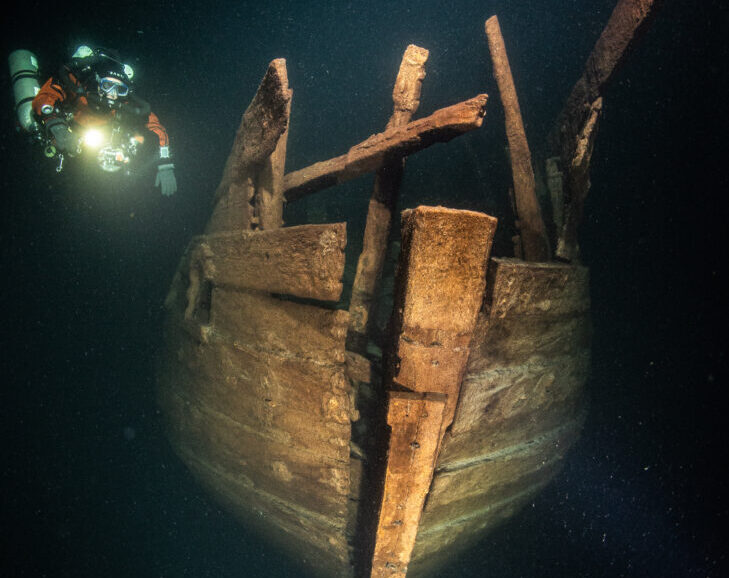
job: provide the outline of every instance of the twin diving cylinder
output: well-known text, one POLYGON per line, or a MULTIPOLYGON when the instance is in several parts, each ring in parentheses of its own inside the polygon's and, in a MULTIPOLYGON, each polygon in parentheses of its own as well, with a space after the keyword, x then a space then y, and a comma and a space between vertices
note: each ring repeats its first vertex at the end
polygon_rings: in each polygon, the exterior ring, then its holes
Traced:
POLYGON ((38 128, 32 112, 32 100, 38 93, 40 89, 39 82, 39 71, 37 59, 33 53, 27 50, 20 49, 12 52, 8 58, 10 73, 14 96, 16 113, 18 121, 23 130, 27 132, 34 132, 38 128))

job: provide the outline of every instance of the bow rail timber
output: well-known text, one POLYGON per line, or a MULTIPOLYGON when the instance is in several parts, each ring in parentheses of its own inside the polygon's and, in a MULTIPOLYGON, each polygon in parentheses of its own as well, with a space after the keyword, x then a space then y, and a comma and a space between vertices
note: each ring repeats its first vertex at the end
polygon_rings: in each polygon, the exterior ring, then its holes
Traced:
POLYGON ((317 577, 374 578, 437 575, 439 568, 532 500, 559 470, 564 456, 579 435, 586 411, 583 389, 590 363, 589 274, 578 262, 575 230, 589 185, 589 164, 602 105, 602 90, 653 11, 654 1, 620 0, 553 130, 547 168, 547 185, 553 205, 545 223, 515 87, 498 21, 494 16, 484 26, 504 116, 512 171, 513 216, 517 225, 513 256, 490 256, 498 219, 475 211, 420 206, 403 212, 392 310, 387 332, 374 322, 389 236, 407 156, 481 127, 488 99, 485 93, 416 119, 429 51, 408 45, 394 82, 392 116, 383 130, 335 157, 286 174, 285 167, 292 95, 284 59, 272 60, 237 130, 204 233, 193 238, 182 258, 166 300, 165 351, 160 360, 157 391, 172 446, 196 478, 222 505, 317 577), (375 178, 354 279, 344 280, 347 223, 283 226, 283 204, 373 171, 375 178), (340 303, 345 282, 353 285, 349 303, 340 303))

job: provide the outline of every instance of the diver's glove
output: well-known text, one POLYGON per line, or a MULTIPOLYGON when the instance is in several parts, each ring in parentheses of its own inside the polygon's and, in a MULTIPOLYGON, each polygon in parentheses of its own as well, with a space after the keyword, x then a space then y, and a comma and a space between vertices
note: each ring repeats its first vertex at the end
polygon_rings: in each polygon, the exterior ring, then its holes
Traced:
POLYGON ((46 122, 46 128, 51 134, 55 142, 55 148, 60 152, 65 152, 71 154, 78 153, 79 141, 76 135, 72 132, 70 130, 68 126, 63 120, 56 118, 46 122))
POLYGON ((174 173, 174 163, 165 164, 159 165, 156 177, 155 187, 160 187, 162 195, 167 196, 173 195, 177 189, 176 179, 174 173))

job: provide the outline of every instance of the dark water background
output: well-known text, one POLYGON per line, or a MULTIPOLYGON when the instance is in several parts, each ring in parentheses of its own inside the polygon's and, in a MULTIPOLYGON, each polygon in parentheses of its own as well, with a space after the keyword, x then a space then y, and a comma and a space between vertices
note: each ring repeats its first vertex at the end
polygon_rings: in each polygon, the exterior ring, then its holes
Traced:
MULTIPOLYGON (((502 117, 482 25, 495 12, 500 19, 532 147, 542 141, 616 2, 610 0, 399 2, 162 2, 47 4, 27 1, 3 16, 2 55, 22 46, 37 53, 46 76, 82 42, 117 47, 137 69, 138 87, 171 133, 179 186, 178 195, 164 200, 150 182, 126 188, 71 170, 60 175, 15 134, 8 72, 2 73, 1 202, 0 448, 2 576, 96 577, 300 577, 300 570, 242 528, 203 494, 165 443, 154 401, 153 365, 161 334, 162 302, 178 260, 190 236, 201 231, 239 120, 271 59, 284 56, 294 94, 287 169, 295 169, 338 154, 385 126, 391 110, 391 88, 404 48, 412 42, 431 50, 419 116, 485 91, 493 95, 482 130, 410 157, 403 186, 402 208, 428 202, 488 211, 502 216, 502 235, 512 226, 505 197, 508 178, 502 117)), ((727 443, 725 300, 727 232, 722 212, 729 189, 726 169, 728 13, 725 1, 667 2, 655 23, 610 87, 592 169, 593 184, 581 233, 584 262, 591 268, 595 334, 591 410, 581 439, 558 478, 524 511, 445 571, 442 576, 534 577, 539 576, 722 576, 726 564, 727 484, 722 474, 727 443)), ((290 223, 307 216, 350 223, 350 245, 364 220, 372 179, 366 178, 315 196, 287 214, 290 223)))

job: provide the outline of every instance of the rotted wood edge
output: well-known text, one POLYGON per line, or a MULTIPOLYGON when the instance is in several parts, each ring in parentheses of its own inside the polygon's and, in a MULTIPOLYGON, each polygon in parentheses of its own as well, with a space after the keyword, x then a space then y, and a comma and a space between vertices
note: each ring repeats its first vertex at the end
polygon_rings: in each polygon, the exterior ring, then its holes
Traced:
POLYGON ((276 177, 277 172, 282 172, 286 132, 288 127, 292 92, 288 87, 288 82, 285 59, 277 59, 271 62, 256 94, 244 113, 223 172, 223 177, 215 193, 213 213, 206 228, 207 233, 241 229, 255 229, 261 227, 261 213, 264 225, 275 226, 280 217, 280 210, 273 203, 281 203, 283 197, 281 179, 276 177), (260 183, 269 194, 256 200, 256 190, 260 183), (279 144, 283 136, 284 144, 279 144))

